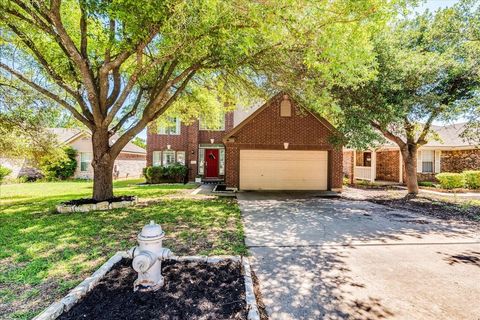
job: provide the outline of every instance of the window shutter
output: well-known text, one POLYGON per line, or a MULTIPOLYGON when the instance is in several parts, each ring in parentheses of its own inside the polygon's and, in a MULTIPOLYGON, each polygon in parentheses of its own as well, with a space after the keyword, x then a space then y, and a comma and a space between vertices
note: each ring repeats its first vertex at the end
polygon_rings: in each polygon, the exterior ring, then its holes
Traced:
POLYGON ((441 150, 435 150, 435 173, 440 173, 441 171, 441 150))
POLYGON ((422 153, 419 149, 417 152, 417 172, 420 173, 422 172, 422 153))

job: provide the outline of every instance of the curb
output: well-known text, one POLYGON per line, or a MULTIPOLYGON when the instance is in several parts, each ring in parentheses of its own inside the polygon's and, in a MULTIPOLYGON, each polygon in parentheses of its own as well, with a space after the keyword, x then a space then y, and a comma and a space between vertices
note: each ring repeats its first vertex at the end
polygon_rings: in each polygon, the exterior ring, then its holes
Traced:
MULTIPOLYGON (((53 303, 32 319, 35 320, 55 320, 62 314, 69 311, 74 305, 97 285, 100 281, 112 268, 115 264, 128 257, 128 252, 124 251, 119 251, 114 255, 90 276, 84 280, 74 288, 63 298, 59 301, 53 303)), ((170 258, 170 260, 215 263, 224 261, 241 262, 242 266, 242 273, 244 277, 246 298, 248 314, 247 320, 260 320, 258 308, 255 297, 250 265, 247 257, 233 256, 180 256, 170 258)))

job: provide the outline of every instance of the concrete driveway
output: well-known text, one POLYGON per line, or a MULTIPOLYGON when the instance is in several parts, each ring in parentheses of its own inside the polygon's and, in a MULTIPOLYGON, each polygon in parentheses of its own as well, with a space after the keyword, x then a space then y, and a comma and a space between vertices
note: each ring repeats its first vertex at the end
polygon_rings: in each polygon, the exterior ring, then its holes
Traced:
POLYGON ((238 197, 245 226, 246 242, 253 256, 252 267, 259 279, 263 300, 271 319, 480 319, 480 238, 478 225, 453 224, 418 215, 408 211, 393 210, 389 208, 363 201, 317 198, 313 195, 301 196, 296 193, 239 193, 238 197))

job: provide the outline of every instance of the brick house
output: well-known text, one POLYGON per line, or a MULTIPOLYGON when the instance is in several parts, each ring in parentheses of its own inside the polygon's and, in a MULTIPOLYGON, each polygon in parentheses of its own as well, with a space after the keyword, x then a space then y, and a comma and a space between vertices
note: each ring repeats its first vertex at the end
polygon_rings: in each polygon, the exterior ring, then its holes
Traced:
POLYGON ((225 181, 227 186, 246 190, 331 190, 340 191, 342 186, 342 150, 333 146, 330 142, 330 138, 337 133, 334 127, 324 119, 302 107, 285 94, 279 93, 264 104, 247 110, 237 110, 226 114, 221 126, 213 129, 204 125, 198 120, 188 125, 182 123, 177 119, 169 119, 169 126, 152 125, 148 128, 147 139, 147 165, 167 165, 178 161, 189 167, 189 180, 193 181, 197 176, 204 181, 225 181))
MULTIPOLYGON (((418 181, 435 181, 435 174, 442 172, 461 172, 467 170, 480 170, 480 148, 462 139, 460 135, 464 130, 464 124, 455 124, 447 126, 432 126, 440 139, 428 142, 427 144, 419 148, 417 155, 417 173, 418 181)), ((373 181, 385 181, 403 183, 405 180, 405 173, 403 160, 398 146, 392 143, 387 143, 375 149, 362 151, 345 148, 343 158, 344 175, 354 179, 373 181)))

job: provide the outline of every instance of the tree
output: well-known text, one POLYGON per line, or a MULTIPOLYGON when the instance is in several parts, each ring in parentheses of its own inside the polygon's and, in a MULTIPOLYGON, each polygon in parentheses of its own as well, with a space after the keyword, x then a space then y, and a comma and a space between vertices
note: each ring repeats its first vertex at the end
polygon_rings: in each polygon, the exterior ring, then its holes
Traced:
POLYGON ((47 179, 54 180, 58 179, 61 180, 65 180, 73 176, 77 167, 77 151, 69 146, 61 148, 56 154, 41 158, 40 161, 40 167, 43 173, 47 179))
POLYGON ((132 143, 142 148, 146 149, 146 143, 145 139, 139 137, 135 137, 132 141, 132 143))
POLYGON ((185 101, 193 102, 196 106, 205 101, 232 105, 242 96, 261 93, 269 79, 281 79, 286 77, 271 75, 289 72, 290 55, 301 58, 296 63, 328 75, 328 70, 334 69, 352 78, 362 76, 350 71, 360 64, 369 48, 364 42, 372 27, 378 23, 395 2, 373 0, 320 2, 312 0, 258 1, 225 1, 217 0, 189 1, 173 0, 157 2, 116 0, 108 1, 80 0, 22 1, 0 0, 0 34, 2 55, 0 69, 5 79, 18 79, 66 109, 92 132, 94 181, 93 199, 101 200, 113 197, 112 178, 113 163, 123 147, 149 123, 163 114, 173 105, 187 113, 192 109, 185 101), (124 131, 113 144, 108 139, 123 127, 124 131), (349 35, 352 31, 359 39, 356 43, 349 35), (355 62, 348 64, 342 69, 342 61, 355 62))
POLYGON ((430 127, 434 121, 448 122, 463 116, 470 107, 469 102, 478 94, 479 84, 479 63, 469 55, 470 44, 464 41, 453 41, 448 32, 438 33, 439 28, 454 30, 457 34, 462 32, 452 20, 444 19, 444 15, 461 10, 472 10, 464 6, 458 6, 438 12, 434 15, 429 12, 394 23, 385 33, 375 39, 375 50, 377 57, 377 76, 372 80, 357 86, 336 87, 335 93, 342 118, 341 127, 352 146, 364 147, 378 137, 377 133, 398 145, 405 164, 406 180, 409 194, 414 195, 418 193, 418 188, 416 171, 417 151, 419 147, 436 138, 430 127))

